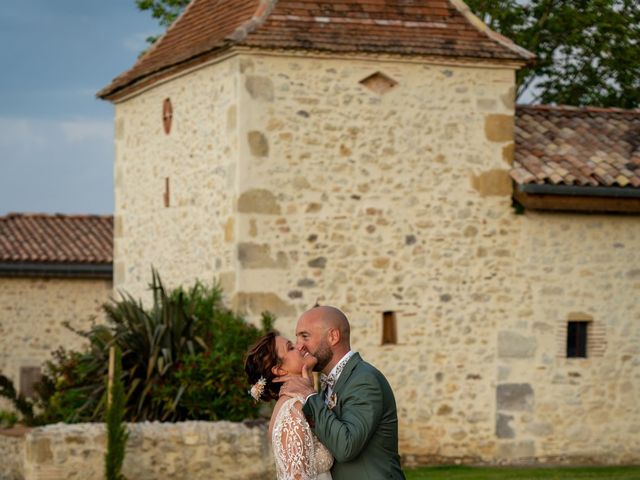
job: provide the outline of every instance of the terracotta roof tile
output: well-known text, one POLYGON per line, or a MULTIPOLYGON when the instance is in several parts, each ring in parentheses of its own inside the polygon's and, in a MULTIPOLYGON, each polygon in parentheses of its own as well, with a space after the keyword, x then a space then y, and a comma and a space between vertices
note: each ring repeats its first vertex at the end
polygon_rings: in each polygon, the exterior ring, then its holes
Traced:
POLYGON ((31 263, 86 264, 110 264, 113 260, 113 216, 22 214, 12 213, 0 218, 0 262, 6 263, 21 262, 31 263))
POLYGON ((528 183, 620 187, 640 187, 640 110, 607 109, 590 107, 542 106, 521 106, 516 107, 514 164, 510 175, 519 185, 528 183))
POLYGON ((236 45, 270 49, 298 49, 345 53, 381 53, 411 55, 429 55, 525 62, 532 59, 533 55, 490 29, 470 13, 468 7, 460 0, 424 0, 420 2, 403 0, 193 0, 165 34, 127 71, 98 93, 100 98, 111 99, 116 94, 133 91, 145 82, 153 82, 156 76, 167 74, 236 45))

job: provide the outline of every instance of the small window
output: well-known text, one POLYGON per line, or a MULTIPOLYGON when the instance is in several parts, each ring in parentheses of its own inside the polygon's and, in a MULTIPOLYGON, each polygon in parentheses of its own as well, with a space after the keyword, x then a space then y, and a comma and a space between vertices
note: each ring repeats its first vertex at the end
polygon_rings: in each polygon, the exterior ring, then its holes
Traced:
POLYGON ((36 394, 35 385, 40 382, 42 376, 40 367, 26 367, 24 366, 20 368, 20 394, 25 397, 30 398, 34 398, 36 394))
POLYGON ((397 338, 396 319, 395 312, 391 311, 385 311, 383 314, 382 344, 397 344, 397 338))
POLYGON ((585 321, 568 321, 567 338, 567 358, 587 358, 587 348, 588 328, 589 322, 585 321))

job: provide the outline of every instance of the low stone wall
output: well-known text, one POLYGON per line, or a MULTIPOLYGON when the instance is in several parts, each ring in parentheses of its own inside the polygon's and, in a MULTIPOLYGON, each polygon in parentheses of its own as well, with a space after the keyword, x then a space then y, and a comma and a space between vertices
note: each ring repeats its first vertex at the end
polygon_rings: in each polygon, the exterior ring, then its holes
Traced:
POLYGON ((24 442, 26 434, 30 430, 20 427, 16 427, 11 429, 4 429, 0 430, 0 480, 24 480, 24 442))
MULTIPOLYGON (((163 480, 167 478, 197 480, 226 479, 230 480, 275 478, 275 469, 266 433, 267 425, 263 422, 250 423, 218 422, 186 422, 173 424, 152 422, 129 424, 129 436, 123 468, 123 473, 128 479, 163 480)), ((106 431, 104 424, 56 424, 31 430, 27 435, 13 442, 7 437, 0 438, 0 480, 43 480, 62 479, 69 480, 104 479, 104 456, 106 448, 106 431), (23 466, 15 459, 23 459, 23 466)))

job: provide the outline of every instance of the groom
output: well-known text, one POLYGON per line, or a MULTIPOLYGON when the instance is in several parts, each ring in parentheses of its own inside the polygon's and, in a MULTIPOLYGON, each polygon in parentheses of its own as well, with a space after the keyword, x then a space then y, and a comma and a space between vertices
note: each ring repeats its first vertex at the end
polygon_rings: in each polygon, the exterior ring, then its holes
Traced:
POLYGON ((298 320, 296 330, 297 348, 314 356, 318 361, 313 370, 322 371, 321 379, 323 386, 321 393, 316 393, 305 367, 302 377, 289 377, 281 388, 280 395, 300 395, 307 399, 302 409, 317 437, 333 454, 335 461, 331 471, 333 480, 404 479, 398 452, 398 425, 396 405, 392 390, 382 373, 362 359, 358 353, 350 350, 350 327, 346 316, 336 308, 328 306, 316 306, 303 314, 298 320))

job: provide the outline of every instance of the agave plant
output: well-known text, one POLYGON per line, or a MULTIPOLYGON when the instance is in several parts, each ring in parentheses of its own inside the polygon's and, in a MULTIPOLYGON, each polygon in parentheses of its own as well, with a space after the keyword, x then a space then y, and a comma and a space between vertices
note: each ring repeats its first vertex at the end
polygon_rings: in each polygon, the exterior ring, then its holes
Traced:
MULTIPOLYGON (((168 402, 158 400, 155 394, 160 387, 165 384, 172 373, 177 361, 186 354, 192 354, 208 349, 203 339, 199 335, 206 322, 195 314, 192 306, 187 304, 188 297, 181 288, 172 294, 168 294, 157 272, 154 270, 151 286, 153 303, 150 309, 145 309, 141 302, 134 299, 131 295, 123 294, 121 300, 105 305, 105 312, 113 330, 113 342, 121 349, 125 383, 128 387, 127 396, 127 403, 130 409, 129 419, 134 421, 169 418, 176 407, 182 394, 182 389, 168 402)), ((209 293, 212 301, 218 302, 221 296, 218 289, 214 288, 209 293)), ((206 290, 199 282, 194 289, 206 290)))

